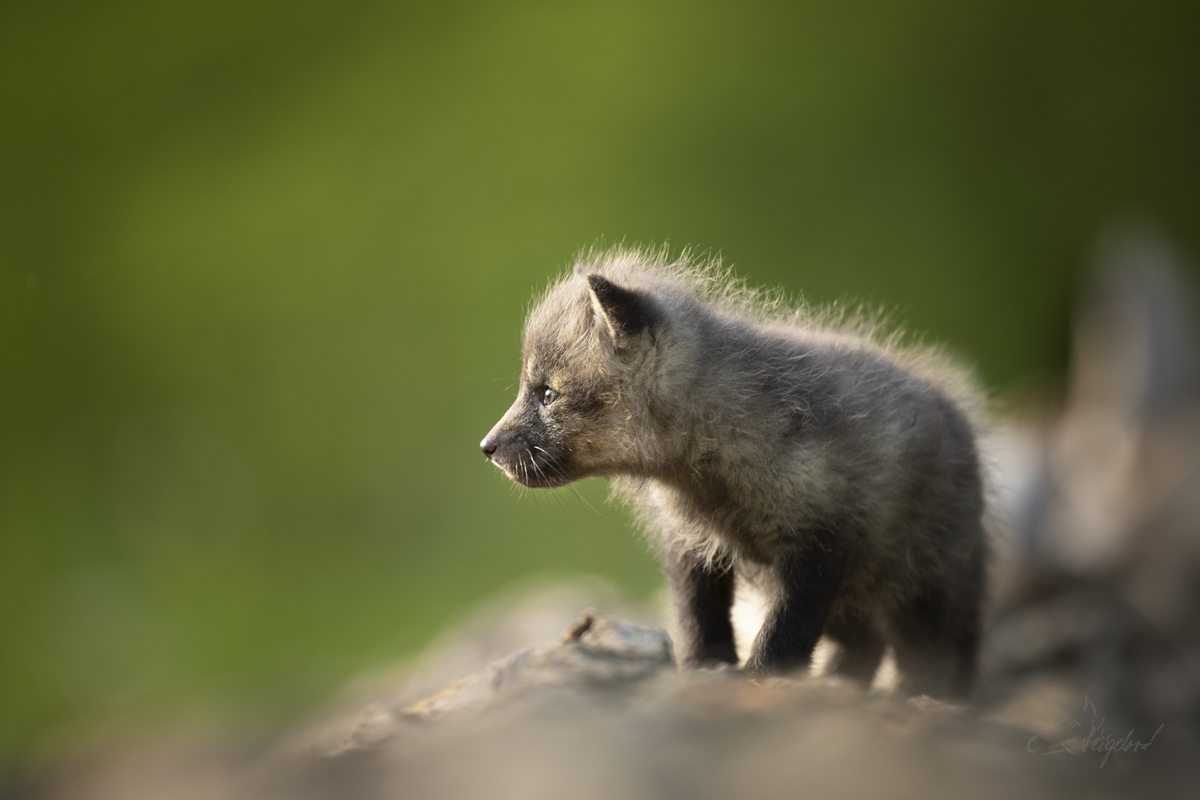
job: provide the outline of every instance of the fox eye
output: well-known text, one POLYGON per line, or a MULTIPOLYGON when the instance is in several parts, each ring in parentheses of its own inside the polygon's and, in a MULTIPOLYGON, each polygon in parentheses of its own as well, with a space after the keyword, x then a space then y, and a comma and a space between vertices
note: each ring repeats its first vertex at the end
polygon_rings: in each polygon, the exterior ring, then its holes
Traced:
POLYGON ((557 400, 560 396, 560 394, 547 386, 544 391, 543 395, 540 401, 543 406, 549 406, 557 400))

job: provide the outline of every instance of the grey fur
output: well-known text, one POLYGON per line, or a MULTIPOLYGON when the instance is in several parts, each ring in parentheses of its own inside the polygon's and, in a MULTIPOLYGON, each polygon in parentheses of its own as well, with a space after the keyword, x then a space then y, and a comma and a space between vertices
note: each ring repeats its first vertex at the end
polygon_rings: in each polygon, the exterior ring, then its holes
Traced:
POLYGON ((666 561, 675 596, 682 662, 691 665, 737 661, 728 614, 735 580, 751 580, 769 595, 769 611, 747 663, 752 670, 775 671, 806 666, 822 632, 842 645, 839 672, 868 683, 889 643, 911 692, 962 697, 969 691, 975 672, 987 550, 983 530, 984 492, 971 415, 977 405, 968 384, 928 351, 901 348, 852 318, 787 307, 779 298, 748 290, 714 262, 669 259, 665 250, 618 249, 585 253, 573 272, 553 284, 526 320, 519 398, 481 444, 485 453, 515 481, 530 487, 559 486, 591 475, 616 478, 615 490, 634 506, 666 561))

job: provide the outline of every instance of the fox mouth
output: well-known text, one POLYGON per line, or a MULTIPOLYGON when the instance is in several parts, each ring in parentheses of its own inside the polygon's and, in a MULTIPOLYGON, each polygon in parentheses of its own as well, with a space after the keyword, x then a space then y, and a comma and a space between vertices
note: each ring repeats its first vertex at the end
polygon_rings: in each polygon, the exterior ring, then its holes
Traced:
POLYGON ((555 458, 540 448, 527 448, 506 456, 503 461, 493 457, 490 460, 517 484, 531 488, 553 488, 566 485, 570 482, 555 458))

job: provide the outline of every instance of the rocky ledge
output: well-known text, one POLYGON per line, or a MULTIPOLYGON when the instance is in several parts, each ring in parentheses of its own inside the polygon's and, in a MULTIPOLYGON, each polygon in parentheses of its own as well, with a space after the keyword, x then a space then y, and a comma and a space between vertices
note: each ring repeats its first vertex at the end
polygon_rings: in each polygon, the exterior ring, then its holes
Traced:
POLYGON ((594 616, 589 609, 553 644, 519 650, 416 702, 370 704, 341 722, 342 736, 331 730, 282 756, 253 788, 258 796, 384 798, 570 798, 839 797, 1118 797, 1151 790, 1178 792, 1187 776, 1168 748, 1122 746, 1149 738, 1155 731, 1136 731, 1128 743, 1103 745, 1114 752, 1102 766, 1104 750, 1085 740, 1087 713, 1076 713, 1084 730, 1068 724, 1041 731, 1035 714, 1013 723, 1017 711, 989 712, 881 690, 865 691, 833 677, 755 678, 735 669, 678 672, 667 633, 616 617, 594 616))

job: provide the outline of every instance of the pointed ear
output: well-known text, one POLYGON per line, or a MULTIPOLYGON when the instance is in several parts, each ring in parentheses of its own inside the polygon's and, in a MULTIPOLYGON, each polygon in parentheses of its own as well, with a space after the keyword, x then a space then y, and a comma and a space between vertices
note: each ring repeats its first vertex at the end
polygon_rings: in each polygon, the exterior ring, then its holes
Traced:
POLYGON ((604 320, 615 345, 620 349, 627 347, 639 335, 654 328, 658 322, 658 313, 652 302, 642 294, 620 287, 598 274, 588 274, 587 279, 593 303, 600 318, 604 320))

